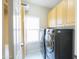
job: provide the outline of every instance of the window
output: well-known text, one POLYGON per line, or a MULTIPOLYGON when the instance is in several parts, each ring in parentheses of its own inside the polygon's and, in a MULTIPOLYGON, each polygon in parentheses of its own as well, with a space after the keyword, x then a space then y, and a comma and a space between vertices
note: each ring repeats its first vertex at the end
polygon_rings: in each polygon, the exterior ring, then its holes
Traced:
POLYGON ((36 42, 40 41, 39 40, 39 27, 40 29, 39 22, 40 24, 39 19, 38 17, 30 16, 26 16, 24 22, 24 33, 26 33, 25 38, 26 36, 25 40, 27 40, 27 43, 36 42))
POLYGON ((28 30, 35 29, 39 29, 39 18, 37 17, 29 16, 25 16, 25 22, 24 20, 25 24, 25 29, 30 29, 28 30))

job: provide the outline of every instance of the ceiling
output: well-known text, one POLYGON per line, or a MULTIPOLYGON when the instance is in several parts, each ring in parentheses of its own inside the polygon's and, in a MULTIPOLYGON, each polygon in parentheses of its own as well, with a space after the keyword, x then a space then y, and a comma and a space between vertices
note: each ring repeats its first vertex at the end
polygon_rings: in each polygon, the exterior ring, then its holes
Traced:
POLYGON ((59 1, 62 1, 60 0, 27 0, 28 2, 38 5, 45 7, 50 8, 54 7, 59 1))

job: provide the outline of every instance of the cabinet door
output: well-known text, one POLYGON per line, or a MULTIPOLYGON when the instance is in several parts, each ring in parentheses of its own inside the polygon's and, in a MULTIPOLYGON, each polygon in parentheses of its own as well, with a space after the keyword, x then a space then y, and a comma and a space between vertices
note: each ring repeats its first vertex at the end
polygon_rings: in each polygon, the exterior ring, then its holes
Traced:
POLYGON ((65 26, 66 22, 66 18, 67 8, 67 4, 66 0, 64 0, 60 2, 57 7, 57 26, 65 26))
POLYGON ((67 13, 67 25, 75 25, 75 0, 68 0, 68 4, 67 13))
POLYGON ((56 7, 54 8, 49 12, 48 17, 48 26, 51 27, 56 27, 56 7))

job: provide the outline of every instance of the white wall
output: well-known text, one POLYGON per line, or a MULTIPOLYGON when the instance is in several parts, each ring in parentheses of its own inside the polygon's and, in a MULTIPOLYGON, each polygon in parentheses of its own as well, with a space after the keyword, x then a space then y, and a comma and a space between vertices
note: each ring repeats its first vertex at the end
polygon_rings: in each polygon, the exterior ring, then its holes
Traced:
POLYGON ((30 15, 38 17, 40 17, 40 26, 43 27, 47 27, 47 25, 48 13, 49 9, 38 5, 32 4, 31 3, 29 11, 30 15))

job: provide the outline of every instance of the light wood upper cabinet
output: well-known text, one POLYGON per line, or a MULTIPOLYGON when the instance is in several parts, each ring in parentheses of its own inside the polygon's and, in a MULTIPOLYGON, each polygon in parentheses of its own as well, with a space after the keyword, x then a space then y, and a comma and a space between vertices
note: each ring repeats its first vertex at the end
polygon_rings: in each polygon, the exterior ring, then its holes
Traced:
POLYGON ((54 8, 49 12, 48 17, 48 24, 50 27, 54 27, 54 23, 56 27, 57 26, 71 26, 75 25, 75 0, 62 0, 59 4, 54 7, 56 8, 54 8))
POLYGON ((67 13, 67 25, 75 25, 75 0, 68 0, 68 4, 67 13))
POLYGON ((53 26, 54 28, 56 25, 56 8, 52 8, 54 9, 50 11, 48 15, 48 26, 51 27, 53 26))
POLYGON ((66 22, 66 18, 67 8, 67 0, 62 0, 61 3, 60 2, 57 6, 57 26, 65 26, 66 22))

